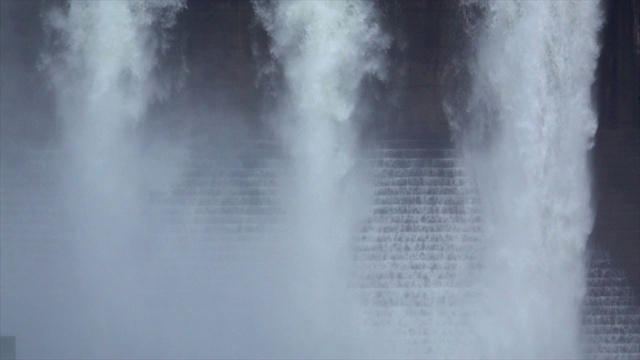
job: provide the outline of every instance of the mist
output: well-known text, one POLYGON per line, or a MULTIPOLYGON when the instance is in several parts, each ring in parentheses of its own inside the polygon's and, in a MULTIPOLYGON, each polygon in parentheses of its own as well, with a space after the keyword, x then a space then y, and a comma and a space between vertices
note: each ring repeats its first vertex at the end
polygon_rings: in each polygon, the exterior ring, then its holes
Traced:
MULTIPOLYGON (((203 104, 195 93, 206 90, 187 76, 194 70, 184 59, 185 49, 172 42, 182 34, 175 29, 186 6, 185 1, 138 2, 104 1, 56 3, 29 10, 14 2, 2 13, 39 12, 42 49, 30 60, 51 104, 37 121, 57 130, 49 134, 48 158, 38 154, 22 159, 23 167, 3 169, 3 222, 30 211, 33 232, 16 237, 9 226, 3 226, 3 274, 2 329, 18 338, 19 358, 218 358, 375 356, 356 317, 354 293, 349 289, 351 241, 367 204, 364 175, 357 172, 356 124, 349 123, 359 97, 359 84, 365 75, 383 76, 382 61, 362 56, 371 49, 380 54, 390 42, 373 23, 376 9, 365 2, 345 3, 334 9, 329 3, 254 4, 257 12, 271 38, 275 61, 282 67, 288 92, 279 95, 273 113, 284 120, 267 125, 274 135, 256 143, 241 109, 233 110, 223 99, 203 104), (296 75, 312 64, 330 42, 317 19, 328 23, 339 18, 350 22, 336 32, 337 51, 349 51, 336 62, 331 55, 306 79, 296 75), (288 26, 315 29, 317 38, 306 42, 287 38, 288 26), (24 246, 41 246, 48 241, 37 265, 24 260, 24 246), (296 25, 269 16, 289 10, 300 12, 296 25), (201 124, 187 132, 174 126, 185 117, 190 123, 209 124, 205 135, 201 124), (321 89, 307 87, 326 76, 334 77, 321 89), (37 187, 39 195, 18 193, 14 184, 23 183, 26 193, 37 187), (45 183, 29 181, 34 170, 45 183), (335 111, 312 113, 338 105, 335 111), (338 76, 355 72, 349 79, 338 76)), ((3 84, 18 84, 25 79, 13 77, 3 70, 3 84)), ((4 111, 3 124, 20 121, 20 114, 11 119, 4 111)), ((18 101, 3 98, 3 105, 23 107, 18 101)), ((17 40, 2 54, 16 52, 17 40)), ((10 58, 8 67, 19 68, 21 63, 10 58)), ((3 29, 3 36, 11 38, 17 33, 3 29)))
MULTIPOLYGON (((417 2, 404 8, 396 2, 350 1, 262 1, 219 3, 179 0, 141 2, 117 0, 41 2, 1 1, 0 202, 0 328, 2 336, 15 336, 17 358, 539 358, 588 358, 583 335, 584 303, 589 301, 588 239, 594 220, 589 153, 598 124, 590 95, 599 54, 598 34, 604 11, 597 2, 505 1, 417 2), (420 23, 402 24, 410 11, 420 11, 420 23), (451 59, 440 47, 447 36, 453 39, 451 59)), ((610 334, 620 330, 605 323, 610 334)))

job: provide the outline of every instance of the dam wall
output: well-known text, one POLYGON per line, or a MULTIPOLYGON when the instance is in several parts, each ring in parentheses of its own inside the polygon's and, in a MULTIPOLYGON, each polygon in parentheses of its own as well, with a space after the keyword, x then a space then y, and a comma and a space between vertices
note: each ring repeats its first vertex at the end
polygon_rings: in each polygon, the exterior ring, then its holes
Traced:
MULTIPOLYGON (((479 259, 482 249, 482 219, 473 185, 465 174, 459 153, 445 134, 440 133, 421 140, 388 139, 365 152, 362 165, 370 169, 373 200, 358 236, 353 241, 353 270, 350 282, 365 310, 366 326, 396 331, 417 355, 425 351, 437 351, 438 343, 429 339, 454 341, 464 329, 466 319, 461 303, 474 297, 473 274, 483 271, 479 259)), ((180 181, 167 191, 147 193, 149 228, 142 237, 132 239, 130 249, 140 264, 160 262, 163 270, 141 271, 142 284, 158 298, 173 299, 166 306, 184 309, 206 307, 210 300, 225 295, 210 288, 211 275, 228 264, 241 261, 249 254, 260 254, 253 260, 268 263, 270 250, 277 242, 285 218, 277 196, 283 189, 283 171, 288 159, 278 145, 267 140, 247 144, 233 155, 226 154, 215 156, 213 150, 201 149, 185 164, 180 181)), ((46 297, 51 304, 63 306, 74 286, 74 247, 69 239, 74 234, 65 219, 65 209, 56 189, 55 169, 61 159, 54 153, 34 153, 16 168, 3 167, 1 207, 2 274, 14 274, 2 282, 2 300, 7 304, 21 299, 46 297)), ((595 243, 591 248, 582 326, 586 353, 592 359, 634 359, 640 355, 640 312, 633 263, 634 251, 607 247, 612 241, 601 243, 597 239, 616 238, 617 243, 632 247, 637 230, 625 226, 624 221, 631 221, 634 203, 618 201, 611 205, 601 199, 616 196, 616 181, 628 181, 627 177, 609 171, 608 186, 600 185, 599 212, 596 220, 595 243)), ((48 309, 35 306, 35 311, 44 315, 48 309)))

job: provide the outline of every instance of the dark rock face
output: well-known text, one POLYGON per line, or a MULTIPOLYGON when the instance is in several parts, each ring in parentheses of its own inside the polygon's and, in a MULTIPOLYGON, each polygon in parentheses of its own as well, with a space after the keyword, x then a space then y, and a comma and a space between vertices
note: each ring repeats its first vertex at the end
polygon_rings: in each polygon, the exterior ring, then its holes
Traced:
POLYGON ((595 89, 599 119, 599 124, 594 151, 593 164, 595 179, 594 195, 595 199, 596 219, 592 236, 592 244, 608 249, 611 253, 613 263, 622 268, 633 285, 637 303, 640 290, 640 229, 640 0, 615 0, 605 2, 606 22, 601 34, 602 50, 598 65, 595 89))
POLYGON ((611 254, 613 263, 623 269, 634 288, 637 304, 640 293, 640 249, 640 132, 638 128, 612 130, 603 128, 598 131, 594 153, 595 186, 594 190, 596 217, 592 237, 593 245, 607 249, 611 254))
POLYGON ((636 0, 614 0, 605 3, 606 22, 601 34, 602 44, 602 50, 598 65, 596 91, 600 127, 610 129, 639 128, 640 122, 640 2, 636 0))

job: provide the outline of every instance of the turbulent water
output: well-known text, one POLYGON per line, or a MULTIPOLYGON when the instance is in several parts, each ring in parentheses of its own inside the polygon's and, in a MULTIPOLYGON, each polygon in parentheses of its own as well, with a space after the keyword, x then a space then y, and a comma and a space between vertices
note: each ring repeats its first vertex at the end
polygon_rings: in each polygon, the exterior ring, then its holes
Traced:
POLYGON ((598 2, 497 1, 486 3, 466 3, 467 10, 480 10, 482 17, 470 26, 475 55, 470 62, 471 90, 467 103, 455 111, 454 122, 467 162, 476 181, 482 204, 486 241, 483 262, 483 274, 478 285, 483 295, 472 304, 472 354, 495 358, 582 358, 579 342, 580 306, 586 289, 585 248, 594 217, 591 207, 591 187, 587 156, 592 145, 597 123, 591 100, 591 90, 599 50, 597 35, 601 25, 601 11, 598 2))
POLYGON ((282 72, 287 92, 281 95, 276 130, 292 160, 290 177, 291 185, 285 197, 291 231, 289 246, 293 259, 292 268, 297 274, 292 291, 296 294, 292 306, 300 309, 293 316, 309 319, 308 325, 294 341, 301 343, 300 349, 305 356, 363 356, 355 333, 355 318, 349 288, 352 241, 358 230, 357 226, 365 211, 362 190, 367 184, 356 170, 357 158, 357 126, 354 115, 364 76, 384 77, 384 52, 390 45, 390 38, 380 30, 374 3, 363 1, 339 2, 309 1, 283 1, 266 4, 258 2, 254 3, 258 17, 270 37, 270 52, 282 72))
MULTIPOLYGON (((180 1, 148 2, 95 1, 91 2, 70 2, 63 7, 50 9, 45 16, 45 25, 56 40, 43 56, 41 66, 49 76, 55 95, 57 117, 63 130, 64 143, 59 171, 61 175, 60 190, 64 200, 61 211, 66 212, 69 231, 66 256, 73 268, 75 283, 69 290, 68 306, 72 307, 70 339, 59 340, 58 346, 47 350, 63 357, 118 357, 128 353, 143 357, 145 346, 138 345, 144 333, 142 313, 137 302, 141 300, 138 266, 131 251, 139 237, 144 211, 143 205, 145 160, 139 150, 140 144, 135 134, 136 126, 144 120, 149 104, 161 94, 154 71, 163 46, 162 31, 174 24, 175 14, 185 4, 180 1)), ((43 349, 34 349, 33 356, 43 349)))
POLYGON ((267 32, 270 63, 258 64, 279 82, 275 110, 263 115, 276 140, 238 143, 223 130, 214 105, 202 105, 205 115, 196 115, 188 99, 172 103, 173 86, 161 67, 176 39, 169 36, 187 2, 181 0, 153 1, 102 0, 47 4, 42 18, 47 38, 38 65, 52 89, 56 125, 62 137, 49 162, 44 156, 10 174, 2 173, 3 275, 2 331, 17 336, 19 357, 102 358, 369 358, 373 357, 580 358, 580 308, 585 292, 585 245, 593 220, 588 154, 597 125, 591 99, 602 14, 598 2, 540 1, 462 2, 470 44, 464 100, 450 109, 450 124, 464 156, 467 178, 456 152, 440 138, 432 148, 416 142, 393 141, 362 156, 362 120, 363 88, 368 80, 386 81, 393 39, 382 29, 383 15, 374 1, 253 1, 256 25, 267 32), (149 111, 170 108, 176 123, 203 122, 221 134, 186 161, 179 147, 148 147, 145 124, 156 122, 149 111))

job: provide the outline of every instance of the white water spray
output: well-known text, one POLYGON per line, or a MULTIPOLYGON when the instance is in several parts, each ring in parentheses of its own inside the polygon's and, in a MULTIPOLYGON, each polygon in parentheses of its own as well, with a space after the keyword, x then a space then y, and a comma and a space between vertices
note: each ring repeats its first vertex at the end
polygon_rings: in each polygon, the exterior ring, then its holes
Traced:
POLYGON ((358 196, 349 190, 365 186, 355 173, 357 135, 353 117, 362 80, 367 76, 384 77, 384 52, 390 45, 390 38, 383 34, 378 24, 374 3, 365 1, 281 1, 268 4, 254 2, 258 17, 271 38, 271 55, 281 65, 288 92, 281 102, 279 132, 292 159, 292 186, 285 198, 292 228, 290 248, 295 273, 293 306, 298 312, 294 317, 310 320, 297 341, 302 344, 302 356, 353 356, 355 343, 351 333, 352 317, 348 288, 351 241, 357 229, 356 214, 365 212, 359 205, 358 196))
POLYGON ((486 240, 483 275, 479 284, 481 299, 472 299, 472 345, 464 355, 497 358, 578 358, 582 356, 580 348, 580 305, 585 292, 585 245, 592 226, 590 176, 587 157, 597 125, 591 101, 591 89, 599 50, 597 34, 601 24, 601 11, 597 2, 585 1, 496 1, 482 4, 472 3, 466 6, 480 6, 484 17, 476 30, 476 56, 471 64, 472 88, 463 117, 465 122, 452 122, 453 128, 461 128, 460 137, 471 172, 475 177, 482 203, 486 240))
POLYGON ((75 289, 68 289, 72 323, 65 335, 80 340, 62 339, 55 350, 47 349, 48 353, 63 357, 99 357, 142 356, 150 350, 144 346, 145 331, 138 303, 140 299, 138 272, 132 253, 139 236, 143 210, 143 162, 134 133, 136 124, 143 119, 148 106, 160 92, 153 75, 163 46, 161 32, 173 24, 177 11, 184 5, 182 1, 145 2, 125 1, 71 1, 63 8, 53 9, 46 18, 55 40, 53 50, 43 58, 43 66, 49 74, 56 95, 57 113, 63 125, 67 160, 63 167, 65 195, 70 221, 69 259, 75 264, 77 280, 75 289))
MULTIPOLYGON (((58 115, 64 122, 67 150, 62 173, 73 233, 70 239, 72 253, 61 257, 72 264, 68 281, 72 288, 60 289, 60 300, 40 309, 49 318, 46 326, 36 325, 30 303, 47 302, 39 299, 5 307, 23 312, 16 318, 18 338, 24 346, 20 356, 69 358, 230 357, 397 357, 405 355, 403 346, 392 354, 380 352, 380 340, 357 328, 349 286, 352 236, 365 209, 355 188, 367 188, 358 173, 357 128, 353 117, 363 77, 384 77, 384 52, 390 41, 378 26, 373 2, 307 1, 256 3, 257 16, 271 36, 273 58, 281 67, 288 92, 281 99, 278 130, 292 161, 291 184, 281 196, 286 205, 285 243, 274 244, 277 260, 256 265, 250 246, 239 244, 240 262, 199 267, 196 263, 216 263, 205 246, 182 252, 192 242, 226 239, 223 229, 242 224, 242 215, 226 214, 231 223, 210 226, 218 212, 234 208, 215 205, 215 191, 250 208, 253 198, 239 195, 241 188, 214 187, 208 175, 199 175, 202 185, 184 185, 182 191, 199 194, 191 212, 186 211, 184 225, 166 224, 166 228, 179 234, 164 255, 177 266, 149 266, 156 278, 145 284, 133 244, 141 234, 141 214, 147 211, 141 166, 145 163, 133 131, 156 96, 162 94, 154 73, 163 45, 159 32, 171 25, 183 2, 92 1, 68 3, 68 7, 47 17, 59 46, 45 62, 56 92, 58 115), (191 232, 202 220, 202 239, 195 240, 191 232), (163 289, 143 290, 161 283, 163 289), (207 291, 188 292, 189 287, 207 291)), ((586 156, 596 124, 589 100, 597 49, 595 37, 601 18, 596 4, 581 2, 496 2, 482 6, 486 17, 477 39, 477 57, 472 65, 473 91, 467 109, 472 116, 462 127, 467 160, 480 188, 487 240, 478 297, 468 298, 469 308, 455 309, 470 315, 470 329, 464 329, 453 342, 429 330, 437 355, 418 345, 417 357, 578 357, 579 304, 584 290, 583 249, 591 227, 590 196, 586 156), (478 147, 478 138, 490 139, 478 147)), ((264 172, 240 172, 231 181, 264 180, 264 172)), ((433 300, 430 305, 415 305, 415 315, 426 306, 434 306, 432 313, 449 313, 433 300)), ((438 275, 429 260, 421 260, 426 276, 438 275)), ((448 325, 433 320, 433 328, 448 325)), ((178 201, 192 195, 176 195, 178 201)))

